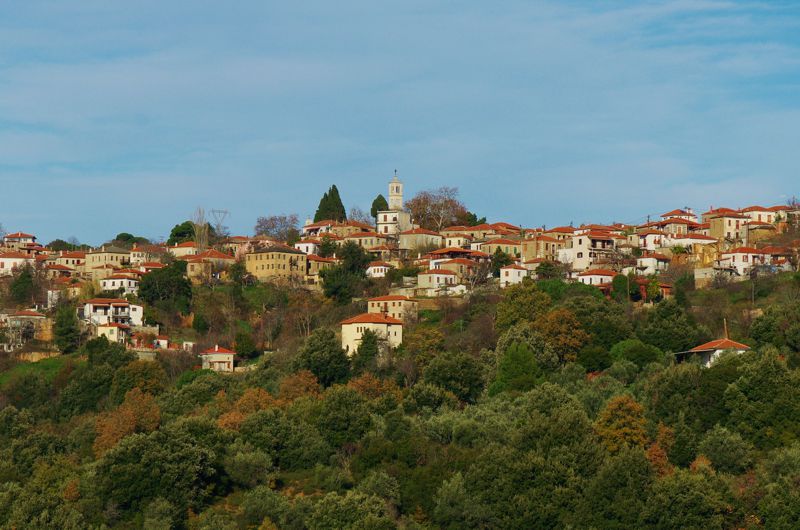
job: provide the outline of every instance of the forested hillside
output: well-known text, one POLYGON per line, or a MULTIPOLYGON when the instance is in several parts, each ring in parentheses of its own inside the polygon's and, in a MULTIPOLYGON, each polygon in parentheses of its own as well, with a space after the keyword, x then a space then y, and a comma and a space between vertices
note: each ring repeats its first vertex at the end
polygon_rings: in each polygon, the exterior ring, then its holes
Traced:
POLYGON ((100 338, 85 342, 76 352, 41 363, 10 366, 2 373, 0 431, 0 525, 5 528, 447 528, 797 528, 800 515, 800 275, 785 274, 699 291, 677 281, 674 298, 651 305, 636 305, 624 297, 605 299, 596 288, 554 280, 528 281, 501 291, 489 287, 477 289, 461 304, 444 301, 407 328, 401 348, 388 353, 376 337, 366 337, 352 359, 345 356, 335 332, 338 321, 363 310, 363 301, 340 306, 308 292, 269 284, 204 286, 153 294, 148 316, 176 336, 208 343, 233 339, 241 358, 252 357, 253 370, 227 375, 197 369, 194 356, 165 351, 152 363, 100 338), (692 361, 676 364, 674 354, 723 335, 726 321, 731 338, 753 347, 743 355, 725 355, 708 369, 692 361), (258 356, 256 342, 269 351, 258 356))

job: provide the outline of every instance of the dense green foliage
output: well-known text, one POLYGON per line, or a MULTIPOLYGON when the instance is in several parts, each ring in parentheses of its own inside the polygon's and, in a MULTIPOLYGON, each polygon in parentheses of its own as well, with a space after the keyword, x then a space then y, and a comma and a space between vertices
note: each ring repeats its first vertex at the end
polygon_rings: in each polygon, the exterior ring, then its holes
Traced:
POLYGON ((320 201, 314 216, 314 222, 326 220, 341 221, 346 220, 346 210, 343 204, 336 185, 332 185, 327 192, 325 192, 320 201))
MULTIPOLYGON (((253 370, 224 375, 199 369, 176 353, 141 361, 126 349, 101 337, 78 345, 70 307, 58 310, 54 334, 75 353, 0 373, 0 527, 9 528, 721 528, 795 528, 800 517, 800 353, 789 331, 796 320, 797 299, 780 287, 765 287, 757 301, 769 308, 745 323, 730 319, 735 339, 754 345, 743 355, 725 354, 708 369, 694 362, 675 363, 674 353, 720 333, 708 314, 723 301, 735 307, 736 288, 720 293, 687 291, 684 304, 669 300, 645 307, 596 295, 596 290, 551 279, 525 282, 504 290, 478 289, 460 305, 441 303, 405 326, 403 346, 392 350, 378 334, 366 333, 356 351, 345 353, 335 330, 339 321, 363 310, 363 303, 329 300, 301 289, 248 282, 243 276, 225 285, 191 287, 179 281, 173 265, 140 295, 165 318, 175 312, 174 329, 203 341, 220 340, 244 357, 276 345, 252 363, 253 370)), ((349 249, 340 270, 357 275, 366 265, 361 249, 349 249)))

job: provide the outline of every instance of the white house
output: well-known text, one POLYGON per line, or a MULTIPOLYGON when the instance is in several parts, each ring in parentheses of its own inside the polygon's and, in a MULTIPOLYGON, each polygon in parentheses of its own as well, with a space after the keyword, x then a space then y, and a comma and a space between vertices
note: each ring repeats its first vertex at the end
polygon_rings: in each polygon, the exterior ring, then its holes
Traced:
POLYGON ((668 246, 669 244, 670 235, 665 232, 658 230, 648 229, 633 235, 632 238, 638 239, 638 241, 632 241, 642 250, 654 251, 664 246, 668 246))
POLYGON ((660 217, 665 220, 672 219, 681 219, 693 222, 697 222, 697 217, 691 208, 686 208, 682 209, 676 209, 666 213, 662 214, 660 217))
POLYGON ((100 283, 102 291, 116 291, 121 290, 124 295, 138 293, 139 283, 139 279, 133 275, 119 274, 114 274, 99 281, 100 283))
POLYGON ((194 241, 188 241, 172 246, 166 248, 171 253, 177 258, 189 256, 197 255, 199 251, 197 245, 194 241))
POLYGON ((599 269, 580 272, 578 275, 578 282, 588 285, 596 285, 594 286, 610 283, 619 273, 609 270, 599 269))
POLYGON ((522 282, 524 278, 528 277, 530 271, 526 268, 516 264, 512 264, 500 268, 500 287, 503 288, 522 282))
POLYGON ((12 251, 10 252, 0 253, 0 276, 11 276, 17 270, 23 268, 27 265, 33 265, 35 261, 33 257, 20 252, 12 251))
POLYGON ((775 222, 775 212, 771 208, 759 206, 752 206, 741 209, 739 213, 749 216, 751 221, 758 222, 769 223, 771 224, 775 222))
POLYGON ((34 235, 21 232, 17 232, 15 233, 6 234, 3 238, 3 246, 14 249, 19 249, 28 245, 35 243, 36 239, 34 235))
POLYGON ((202 363, 202 368, 220 372, 233 372, 236 353, 234 351, 215 345, 214 347, 199 353, 202 363))
POLYGON ((308 255, 319 255, 320 240, 312 238, 308 238, 300 241, 294 244, 294 247, 299 250, 308 255))
POLYGON ((671 259, 663 254, 654 252, 649 252, 636 259, 636 269, 639 274, 647 276, 664 272, 668 269, 671 259))
POLYGON ((391 264, 383 261, 374 261, 369 264, 367 268, 366 273, 369 278, 381 278, 385 277, 388 272, 393 268, 391 264))
POLYGON ((134 326, 143 326, 143 306, 132 304, 125 300, 113 298, 95 298, 85 302, 83 307, 82 314, 83 319, 95 325, 100 325, 110 323, 116 323, 134 326))
POLYGON ((382 313, 364 313, 342 321, 341 326, 342 347, 348 356, 352 356, 359 347, 363 334, 366 330, 370 330, 376 334, 380 340, 384 341, 393 348, 399 346, 403 339, 403 321, 382 313))
POLYGON ((686 352, 681 352, 677 353, 678 359, 685 359, 695 357, 699 357, 701 363, 706 367, 711 366, 720 356, 723 352, 732 351, 740 355, 751 348, 744 344, 725 338, 712 341, 698 346, 686 352))
POLYGON ((735 269, 739 275, 747 275, 753 267, 770 263, 770 256, 761 250, 749 247, 739 247, 723 253, 718 261, 720 267, 726 267, 735 269))

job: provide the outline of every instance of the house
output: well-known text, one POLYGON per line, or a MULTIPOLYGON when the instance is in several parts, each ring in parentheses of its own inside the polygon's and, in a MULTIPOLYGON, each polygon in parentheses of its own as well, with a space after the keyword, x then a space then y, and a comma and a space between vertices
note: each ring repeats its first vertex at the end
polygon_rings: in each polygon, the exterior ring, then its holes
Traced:
POLYGON ((709 223, 711 218, 719 215, 734 214, 738 214, 738 211, 733 209, 724 207, 716 208, 712 206, 709 210, 701 214, 701 223, 709 223))
POLYGON ((394 348, 400 345, 403 339, 403 321, 389 316, 382 313, 364 313, 342 321, 341 330, 342 347, 348 356, 352 356, 357 350, 364 332, 369 330, 375 333, 380 341, 385 341, 390 347, 394 348))
POLYGON ((689 351, 676 353, 676 358, 679 362, 683 360, 694 358, 699 358, 700 362, 706 367, 710 367, 720 356, 723 352, 730 351, 740 354, 750 350, 750 346, 725 338, 711 341, 693 348, 689 351))
POLYGON ((126 295, 130 294, 135 295, 138 293, 139 283, 139 277, 133 274, 113 274, 107 278, 100 280, 101 289, 106 292, 119 291, 122 295, 126 295))
POLYGON ((234 351, 216 345, 213 347, 199 353, 202 363, 202 369, 212 370, 218 372, 233 372, 236 355, 234 351))
POLYGON ((457 274, 451 270, 441 269, 429 269, 429 270, 418 273, 418 287, 433 290, 445 289, 448 287, 457 285, 457 274))
POLYGON ((79 316, 84 320, 95 326, 105 324, 112 322, 134 326, 142 326, 143 322, 143 306, 132 304, 126 300, 115 298, 94 298, 84 302, 82 307, 79 308, 79 316))
POLYGON ((500 287, 503 288, 520 283, 527 277, 529 276, 529 272, 527 268, 516 264, 512 264, 500 268, 500 287))
POLYGON ((130 264, 134 266, 139 266, 144 263, 153 262, 160 262, 166 251, 164 247, 156 245, 146 244, 134 244, 130 252, 130 264))
POLYGON ((188 241, 165 248, 176 258, 181 258, 198 254, 199 250, 197 244, 193 241, 188 241))
POLYGON ((750 220, 757 223, 764 223, 773 224, 775 221, 776 212, 769 207, 755 206, 750 206, 739 210, 739 213, 749 216, 750 220))
POLYGON ((299 250, 308 255, 314 254, 315 255, 319 254, 321 241, 315 238, 307 238, 302 240, 301 240, 294 244, 294 248, 299 250))
POLYGON ((412 322, 416 320, 418 313, 418 302, 415 300, 406 296, 398 295, 387 295, 368 299, 368 313, 381 313, 404 322, 412 322))
POLYGON ((644 254, 636 259, 636 269, 640 275, 648 276, 662 273, 666 271, 670 265, 671 259, 663 254, 655 252, 645 252, 644 254))
POLYGON ((738 247, 729 251, 722 252, 718 261, 718 266, 724 268, 732 268, 741 276, 747 275, 753 268, 762 265, 770 264, 770 257, 761 250, 750 247, 738 247))
POLYGON ((365 249, 376 247, 386 243, 387 237, 381 234, 369 231, 371 232, 356 232, 344 237, 344 242, 353 242, 365 249))
POLYGON ((207 281, 212 278, 219 278, 221 272, 234 264, 237 260, 233 256, 213 249, 209 249, 201 253, 187 256, 183 258, 187 263, 187 277, 191 280, 197 282, 207 281))
POLYGON ((619 273, 615 271, 604 269, 595 269, 581 272, 578 275, 578 281, 584 284, 597 286, 611 283, 615 276, 617 276, 619 273))
POLYGON ((99 337, 104 336, 109 342, 123 344, 127 344, 130 337, 130 326, 114 322, 107 322, 109 323, 101 324, 96 326, 96 336, 99 337))
POLYGON ((743 241, 746 236, 746 228, 745 224, 750 220, 749 216, 736 212, 726 213, 728 212, 715 215, 709 217, 709 235, 719 240, 726 239, 730 241, 743 241))
POLYGON ((444 247, 468 247, 474 238, 471 235, 462 233, 450 234, 444 231, 444 247))
POLYGON ((652 251, 656 250, 664 246, 668 246, 670 238, 669 234, 663 231, 654 229, 645 229, 629 236, 629 239, 634 245, 643 250, 652 251))
POLYGON ((627 240, 624 236, 617 235, 610 232, 595 231, 591 230, 586 232, 573 234, 571 240, 571 246, 559 251, 559 261, 566 263, 571 263, 573 269, 579 271, 588 269, 593 264, 606 261, 612 254, 615 250, 616 242, 618 239, 627 240))
POLYGON ((416 228, 404 231, 399 233, 399 249, 412 250, 439 248, 442 246, 443 238, 439 233, 421 228, 416 228))
POLYGON ((10 249, 17 250, 31 244, 35 244, 37 238, 33 235, 22 232, 16 232, 14 233, 6 234, 3 238, 3 246, 10 249))
POLYGON ((521 255, 524 260, 529 260, 539 258, 545 258, 555 260, 559 251, 567 246, 568 241, 564 239, 558 239, 549 235, 537 234, 532 237, 521 241, 521 255))
POLYGON ((69 267, 77 272, 81 272, 85 270, 86 256, 86 252, 80 251, 63 251, 54 257, 54 264, 69 267))
POLYGON ((666 220, 671 219, 681 219, 697 223, 697 218, 691 208, 685 208, 683 209, 676 209, 665 213, 660 216, 661 218, 666 220))
POLYGON ((382 278, 386 276, 386 275, 393 266, 387 262, 381 261, 374 261, 369 264, 367 268, 366 273, 369 278, 382 278))
POLYGON ((396 172, 389 184, 388 210, 378 211, 376 216, 377 226, 376 230, 380 234, 391 237, 395 237, 401 233, 417 228, 412 222, 411 214, 405 211, 403 205, 403 183, 398 179, 396 172))
POLYGON ((488 254, 493 255, 498 250, 512 257, 517 257, 521 255, 521 251, 522 245, 521 241, 504 238, 498 238, 496 239, 492 239, 482 244, 481 245, 479 250, 488 254))
POLYGON ((314 254, 309 254, 307 257, 306 283, 310 285, 316 285, 321 283, 320 273, 324 270, 330 269, 336 265, 338 261, 334 258, 329 258, 318 256, 314 254))
POLYGON ((245 265, 247 272, 260 281, 275 280, 303 280, 306 275, 308 258, 306 254, 295 248, 280 244, 274 244, 245 255, 245 265))
POLYGON ((776 233, 777 227, 773 224, 767 222, 755 221, 752 220, 745 223, 745 230, 744 243, 747 245, 752 245, 759 241, 773 237, 776 233))
POLYGON ((465 258, 456 258, 447 260, 435 262, 435 268, 455 272, 459 283, 472 277, 479 269, 479 265, 476 261, 465 258))
POLYGON ((104 245, 99 248, 86 253, 86 267, 89 271, 98 267, 109 266, 116 268, 127 266, 130 262, 130 252, 129 250, 111 245, 104 245))
POLYGON ((0 253, 0 277, 13 275, 15 271, 23 268, 26 266, 33 266, 35 262, 35 259, 23 253, 16 251, 12 251, 8 252, 0 253))

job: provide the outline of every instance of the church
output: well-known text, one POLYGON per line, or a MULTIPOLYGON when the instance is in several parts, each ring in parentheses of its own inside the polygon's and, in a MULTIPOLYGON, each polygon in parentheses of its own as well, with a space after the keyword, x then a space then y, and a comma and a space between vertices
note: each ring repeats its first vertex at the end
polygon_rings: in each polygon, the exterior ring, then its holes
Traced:
POLYGON ((377 230, 379 234, 395 238, 402 232, 414 229, 416 227, 412 223, 411 214, 403 210, 403 185, 396 173, 389 184, 388 210, 377 212, 377 230))

